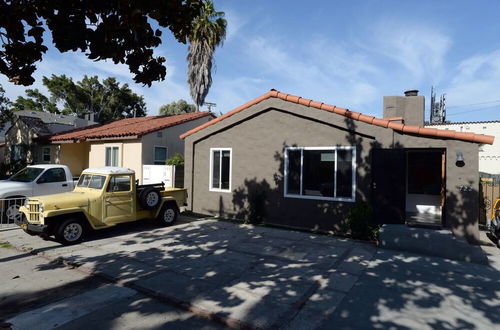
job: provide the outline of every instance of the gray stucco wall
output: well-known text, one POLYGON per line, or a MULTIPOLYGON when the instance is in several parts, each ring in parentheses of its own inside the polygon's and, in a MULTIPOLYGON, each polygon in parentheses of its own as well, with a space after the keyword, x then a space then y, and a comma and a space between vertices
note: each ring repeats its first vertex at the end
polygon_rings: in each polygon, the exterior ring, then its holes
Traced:
POLYGON ((167 147, 167 159, 173 156, 177 153, 184 154, 184 141, 178 137, 183 133, 212 119, 212 116, 207 116, 184 123, 147 134, 142 137, 142 164, 154 164, 154 146, 163 147, 167 147), (159 136, 158 132, 161 132, 161 136, 159 136))
POLYGON ((445 148, 447 157, 446 176, 446 223, 456 234, 473 240, 478 238, 477 224, 478 212, 478 158, 477 145, 465 142, 418 137, 400 134, 391 130, 348 119, 342 116, 276 99, 268 99, 186 138, 185 145, 185 184, 189 193, 188 208, 197 213, 217 215, 222 217, 244 219, 248 214, 248 197, 255 191, 265 191, 265 222, 278 225, 325 231, 338 231, 345 219, 347 212, 355 203, 301 199, 284 197, 283 172, 285 146, 319 147, 344 146, 356 146, 357 152, 356 191, 356 201, 369 201, 371 197, 371 153, 373 148, 445 148), (232 180, 231 193, 209 191, 210 148, 232 148, 232 180), (455 166, 456 151, 461 151, 466 159, 464 168, 455 166), (472 191, 462 192, 460 186, 470 186, 472 191))

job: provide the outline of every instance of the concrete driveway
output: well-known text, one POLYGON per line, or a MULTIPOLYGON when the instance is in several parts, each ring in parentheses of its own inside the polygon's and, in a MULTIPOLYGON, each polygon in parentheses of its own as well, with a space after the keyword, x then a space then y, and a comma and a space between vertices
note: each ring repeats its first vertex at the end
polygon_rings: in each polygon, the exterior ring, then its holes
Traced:
POLYGON ((493 328, 500 326, 500 272, 487 266, 379 249, 374 245, 350 240, 265 227, 257 227, 212 220, 191 220, 184 218, 179 225, 167 228, 158 228, 146 221, 95 233, 85 242, 77 246, 63 247, 56 243, 29 236, 19 230, 0 231, 0 241, 6 241, 20 249, 71 265, 84 272, 97 274, 148 296, 161 300, 232 327, 301 329, 326 328, 448 328, 464 327, 493 328))

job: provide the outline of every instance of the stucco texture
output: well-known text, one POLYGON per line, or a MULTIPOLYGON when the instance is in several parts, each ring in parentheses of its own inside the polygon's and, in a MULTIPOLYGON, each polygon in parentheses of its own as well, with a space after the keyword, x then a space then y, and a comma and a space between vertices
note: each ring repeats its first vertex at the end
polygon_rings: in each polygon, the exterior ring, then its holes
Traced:
POLYGON ((478 239, 478 144, 467 142, 424 137, 398 133, 392 130, 349 119, 340 115, 277 99, 268 99, 187 137, 185 141, 185 184, 188 189, 188 209, 198 213, 215 215, 227 218, 246 219, 249 212, 249 199, 257 191, 265 193, 265 201, 258 211, 264 215, 264 223, 290 227, 333 232, 340 230, 346 218, 347 212, 355 203, 349 202, 327 201, 284 197, 284 148, 288 146, 311 147, 355 146, 357 154, 356 183, 356 201, 370 201, 372 196, 371 155, 374 148, 439 148, 446 152, 446 188, 445 225, 451 228, 455 234, 466 237, 471 241, 478 239), (209 190, 210 158, 210 148, 232 148, 232 177, 231 192, 214 192, 209 190), (463 152, 466 164, 462 168, 455 165, 457 151, 463 152))

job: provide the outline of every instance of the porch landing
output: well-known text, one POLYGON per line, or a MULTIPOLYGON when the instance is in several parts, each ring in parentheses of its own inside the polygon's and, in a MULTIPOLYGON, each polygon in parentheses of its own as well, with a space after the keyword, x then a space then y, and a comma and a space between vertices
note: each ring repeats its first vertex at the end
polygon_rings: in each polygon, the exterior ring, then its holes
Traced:
POLYGON ((489 264, 486 253, 478 246, 469 244, 464 238, 455 237, 450 230, 444 229, 437 230, 433 229, 410 227, 403 225, 384 224, 381 229, 379 236, 379 245, 384 248, 435 256, 453 260, 466 261, 481 264, 489 264))

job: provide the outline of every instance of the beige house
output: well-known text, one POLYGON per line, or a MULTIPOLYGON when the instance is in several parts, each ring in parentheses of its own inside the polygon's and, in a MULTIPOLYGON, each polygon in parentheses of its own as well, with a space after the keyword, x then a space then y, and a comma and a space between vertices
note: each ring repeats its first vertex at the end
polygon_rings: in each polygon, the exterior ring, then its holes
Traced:
POLYGON ((110 166, 118 166, 130 168, 136 172, 136 177, 142 184, 142 165, 164 165, 169 158, 177 153, 184 154, 184 142, 178 136, 186 131, 203 124, 209 121, 215 117, 211 112, 198 112, 169 116, 153 116, 124 119, 105 124, 84 129, 80 129, 50 137, 50 142, 55 146, 57 162, 69 166, 74 175, 78 175, 86 168, 110 166))

